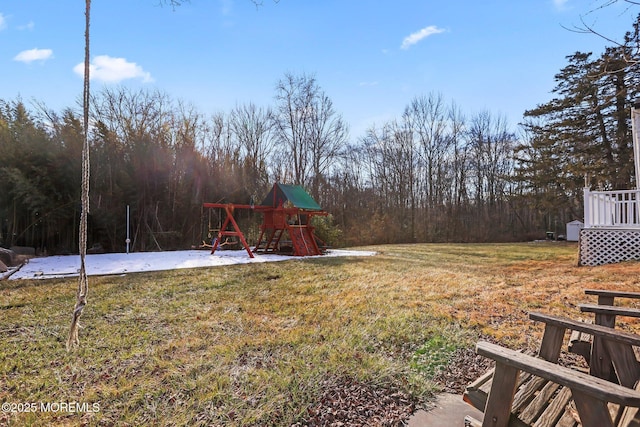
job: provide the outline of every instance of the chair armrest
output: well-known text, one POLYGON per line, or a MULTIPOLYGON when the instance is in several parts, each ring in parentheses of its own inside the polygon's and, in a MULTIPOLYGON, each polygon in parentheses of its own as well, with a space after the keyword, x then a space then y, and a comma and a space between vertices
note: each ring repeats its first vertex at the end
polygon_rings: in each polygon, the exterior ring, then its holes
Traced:
POLYGON ((570 388, 574 392, 580 392, 597 400, 632 407, 640 407, 640 392, 596 377, 519 352, 487 342, 479 341, 476 346, 476 353, 485 357, 493 359, 497 362, 570 388))
POLYGON ((640 292, 636 292, 616 291, 612 290, 590 289, 585 289, 585 294, 588 295, 602 296, 616 298, 614 297, 619 297, 636 299, 640 299, 640 292))
POLYGON ((534 321, 542 322, 546 324, 586 333, 592 335, 601 337, 605 339, 614 341, 634 346, 640 346, 640 335, 635 334, 615 329, 600 325, 582 322, 567 318, 559 317, 535 312, 531 312, 528 317, 534 321))
POLYGON ((640 309, 625 307, 605 305, 589 304, 580 304, 579 307, 582 312, 588 312, 597 314, 618 316, 623 316, 640 318, 640 309))

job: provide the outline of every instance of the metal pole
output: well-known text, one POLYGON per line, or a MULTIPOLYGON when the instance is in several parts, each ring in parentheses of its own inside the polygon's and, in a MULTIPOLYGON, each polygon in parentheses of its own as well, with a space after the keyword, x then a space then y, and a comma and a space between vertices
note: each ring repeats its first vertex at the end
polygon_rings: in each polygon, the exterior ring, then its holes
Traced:
POLYGON ((126 253, 129 254, 130 237, 129 233, 130 228, 129 224, 130 214, 130 209, 129 205, 127 205, 126 214, 126 253))

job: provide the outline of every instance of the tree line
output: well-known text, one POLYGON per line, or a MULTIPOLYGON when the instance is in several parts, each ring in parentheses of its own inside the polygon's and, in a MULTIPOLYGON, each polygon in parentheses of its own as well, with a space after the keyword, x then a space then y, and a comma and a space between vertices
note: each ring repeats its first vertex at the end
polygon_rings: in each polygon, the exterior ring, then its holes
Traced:
MULTIPOLYGON (((409 242, 468 242, 511 241, 545 237, 545 231, 563 233, 565 223, 582 217, 582 187, 622 189, 635 185, 629 108, 638 95, 638 22, 620 44, 608 48, 598 57, 579 51, 567 57, 568 65, 555 76, 554 98, 525 112, 521 125, 515 129, 505 118, 487 111, 465 114, 462 108, 435 92, 411 98, 399 118, 371 125, 362 136, 351 138, 347 124, 313 75, 287 73, 276 83, 273 106, 241 104, 228 111, 208 116, 160 91, 107 88, 91 96, 91 201, 89 242, 110 251, 124 251, 126 206, 130 206, 132 249, 137 251, 187 248, 207 240, 221 213, 202 210, 202 202, 259 203, 275 181, 302 185, 332 216, 319 226, 333 246, 409 242)), ((0 101, 0 245, 32 246, 46 253, 76 253, 80 200, 82 116, 70 108, 58 113, 38 104, 31 110, 19 99, 0 101)), ((260 218, 249 211, 238 215, 250 239, 256 234, 260 218)))

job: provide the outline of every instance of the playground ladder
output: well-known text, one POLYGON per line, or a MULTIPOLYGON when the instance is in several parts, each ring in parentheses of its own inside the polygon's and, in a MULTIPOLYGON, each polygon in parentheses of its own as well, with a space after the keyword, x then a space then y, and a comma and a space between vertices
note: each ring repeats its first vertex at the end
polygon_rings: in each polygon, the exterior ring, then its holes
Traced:
POLYGON ((259 241, 254 250, 257 253, 276 253, 278 250, 278 244, 282 236, 284 229, 274 228, 265 228, 262 233, 260 237, 259 241), (262 238, 266 233, 268 233, 269 237, 263 241, 262 238))

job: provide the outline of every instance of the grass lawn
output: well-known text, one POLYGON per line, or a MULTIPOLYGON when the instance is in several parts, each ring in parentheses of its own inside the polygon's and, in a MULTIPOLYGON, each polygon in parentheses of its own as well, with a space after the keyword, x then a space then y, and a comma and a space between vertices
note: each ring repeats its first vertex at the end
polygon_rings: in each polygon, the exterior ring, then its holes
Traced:
MULTIPOLYGON (((432 379, 457 348, 471 348, 480 335, 488 335, 511 348, 537 347, 542 328, 526 319, 530 310, 581 317, 576 305, 590 300, 582 293, 585 288, 640 290, 640 262, 595 267, 576 267, 577 245, 568 243, 523 243, 519 244, 432 244, 365 247, 380 253, 373 257, 324 258, 96 278, 90 278, 89 303, 81 320, 81 348, 67 353, 65 343, 75 298, 76 279, 0 281, 0 401, 36 412, 0 412, 0 425, 164 425, 284 426, 310 424, 335 384, 353 384, 407 396, 417 405, 426 402, 439 387, 432 379), (60 405, 68 402, 79 405, 74 412, 60 405), (24 407, 49 403, 48 409, 24 407)), ((622 325, 636 331, 635 322, 622 325)))

